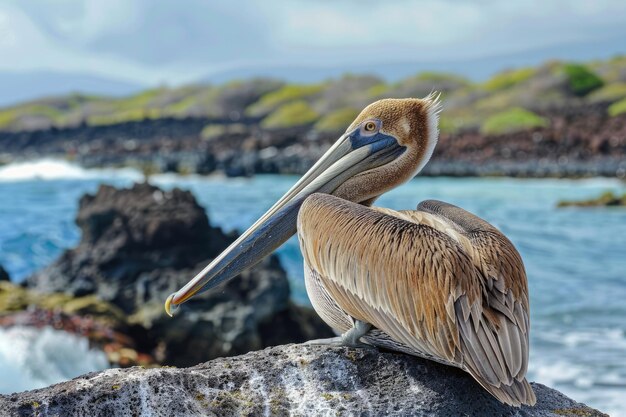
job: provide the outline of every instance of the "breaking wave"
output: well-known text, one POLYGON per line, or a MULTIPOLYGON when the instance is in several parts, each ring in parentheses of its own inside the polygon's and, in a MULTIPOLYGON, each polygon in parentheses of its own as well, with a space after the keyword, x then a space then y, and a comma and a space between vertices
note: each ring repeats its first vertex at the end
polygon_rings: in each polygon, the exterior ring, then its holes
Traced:
POLYGON ((77 180, 81 179, 114 178, 123 178, 131 180, 140 181, 143 177, 141 173, 135 169, 129 168, 114 169, 110 168, 100 169, 86 169, 78 165, 67 161, 55 159, 44 159, 35 161, 16 162, 0 167, 0 182, 11 182, 41 180, 59 180, 66 179, 77 180))
POLYGON ((105 355, 102 351, 89 348, 87 339, 70 334, 66 332, 47 328, 40 329, 18 326, 5 329, 0 328, 0 390, 0 394, 6 394, 39 388, 70 379, 89 372, 102 370, 108 368, 109 364, 105 355))

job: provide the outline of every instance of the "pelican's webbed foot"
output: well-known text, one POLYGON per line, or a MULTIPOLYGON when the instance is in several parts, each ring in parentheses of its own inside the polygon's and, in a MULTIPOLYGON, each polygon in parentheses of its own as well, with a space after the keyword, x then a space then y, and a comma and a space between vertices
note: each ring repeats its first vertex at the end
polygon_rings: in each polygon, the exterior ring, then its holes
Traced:
POLYGON ((336 347, 344 346, 358 348, 376 349, 376 347, 374 346, 360 341, 361 337, 368 333, 372 327, 371 324, 357 320, 354 320, 354 324, 352 328, 342 335, 337 337, 307 341, 305 344, 310 345, 338 346, 336 347))
POLYGON ((367 334, 372 327, 371 324, 355 319, 353 327, 341 336, 341 344, 344 346, 362 348, 376 349, 375 347, 369 344, 365 343, 360 340, 365 334, 367 334))

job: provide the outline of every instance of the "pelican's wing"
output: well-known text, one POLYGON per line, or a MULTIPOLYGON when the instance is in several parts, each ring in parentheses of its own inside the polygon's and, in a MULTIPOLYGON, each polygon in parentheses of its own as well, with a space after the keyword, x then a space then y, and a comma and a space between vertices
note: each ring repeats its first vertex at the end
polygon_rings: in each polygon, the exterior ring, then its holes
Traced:
MULTIPOLYGON (((441 215, 424 211, 398 212, 382 209, 372 209, 327 195, 315 195, 307 199, 300 210, 298 228, 302 250, 309 267, 317 272, 334 301, 352 317, 370 323, 396 340, 422 353, 466 369, 490 392, 502 401, 511 404, 534 403, 532 390, 524 378, 527 349, 527 315, 523 330, 514 323, 510 327, 496 300, 493 308, 489 303, 490 295, 499 283, 490 286, 481 269, 498 267, 476 267, 481 249, 472 247, 472 239, 462 225, 441 215)), ((524 314, 516 311, 513 303, 512 320, 524 314)))
POLYGON ((536 400, 532 390, 528 384, 515 384, 513 379, 524 383, 528 365, 529 343, 529 306, 527 280, 522 259, 512 243, 495 227, 476 216, 454 205, 434 200, 428 200, 419 204, 418 211, 428 213, 457 227, 465 239, 460 239, 461 245, 470 256, 475 267, 479 270, 483 285, 483 301, 484 313, 482 325, 486 325, 484 335, 466 320, 459 320, 464 357, 470 372, 477 372, 485 376, 478 365, 483 358, 483 352, 487 352, 485 336, 494 336, 495 340, 488 339, 489 344, 497 343, 497 349, 492 350, 501 354, 498 358, 507 377, 500 382, 511 386, 518 398, 526 398, 533 404, 536 400))

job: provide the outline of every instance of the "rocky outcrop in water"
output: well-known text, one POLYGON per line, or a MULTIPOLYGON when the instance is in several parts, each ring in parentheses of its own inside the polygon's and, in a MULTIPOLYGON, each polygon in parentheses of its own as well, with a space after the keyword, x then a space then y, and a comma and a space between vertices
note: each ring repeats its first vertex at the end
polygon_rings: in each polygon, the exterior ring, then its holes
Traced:
MULTIPOLYGON (((157 301, 161 303, 182 281, 187 281, 195 266, 214 257, 233 240, 234 236, 225 235, 219 228, 211 226, 203 208, 199 206, 191 193, 176 189, 164 191, 145 183, 135 185, 129 189, 117 189, 108 185, 101 186, 96 195, 86 195, 81 198, 76 223, 81 230, 81 240, 78 246, 63 253, 61 257, 51 265, 28 279, 28 286, 43 292, 62 292, 78 296, 97 293, 103 300, 112 302, 129 314, 146 304, 157 301)), ((275 272, 272 276, 280 274, 280 268, 269 264, 267 270, 275 272)), ((284 282, 278 278, 274 280, 282 285, 281 292, 287 290, 284 282)))
POLYGON ((0 264, 0 282, 3 281, 10 281, 10 278, 6 270, 0 264))
POLYGON ((598 197, 580 200, 573 200, 575 201, 565 200, 559 201, 557 205, 559 207, 626 207, 626 192, 620 195, 616 194, 611 191, 607 191, 598 196, 598 197))
POLYGON ((46 388, 17 394, 0 396, 0 413, 4 416, 135 416, 328 416, 478 416, 607 417, 603 413, 575 401, 557 391, 540 384, 532 383, 538 402, 534 407, 513 408, 500 403, 486 392, 467 374, 457 369, 406 355, 337 347, 287 345, 249 353, 242 356, 218 359, 186 369, 164 368, 148 369, 138 368, 116 369, 90 374, 46 388))
POLYGON ((331 331, 311 310, 291 303, 287 277, 276 256, 272 256, 229 282, 218 290, 202 295, 184 305, 182 313, 171 319, 164 314, 163 303, 167 296, 182 286, 236 238, 236 234, 225 234, 221 229, 211 226, 205 212, 190 192, 177 189, 165 191, 148 184, 138 184, 129 189, 118 189, 103 185, 96 194, 82 197, 76 222, 83 234, 78 246, 65 252, 53 264, 27 279, 28 289, 43 293, 60 293, 74 297, 93 296, 122 310, 137 348, 150 353, 158 362, 170 365, 186 366, 220 356, 239 354, 275 344, 304 341, 312 338, 332 336, 331 331))

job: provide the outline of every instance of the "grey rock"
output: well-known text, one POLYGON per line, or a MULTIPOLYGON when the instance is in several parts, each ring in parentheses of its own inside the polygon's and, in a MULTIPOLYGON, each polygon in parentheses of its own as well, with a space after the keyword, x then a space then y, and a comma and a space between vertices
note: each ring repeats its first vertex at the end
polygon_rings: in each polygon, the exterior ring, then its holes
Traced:
POLYGON ((296 345, 284 345, 235 357, 218 359, 189 368, 117 369, 88 374, 47 388, 0 397, 0 416, 103 416, 337 416, 555 416, 575 416, 598 417, 606 415, 541 384, 532 383, 538 399, 536 406, 516 408, 503 405, 488 394, 468 375, 459 370, 405 355, 339 347, 296 345))

